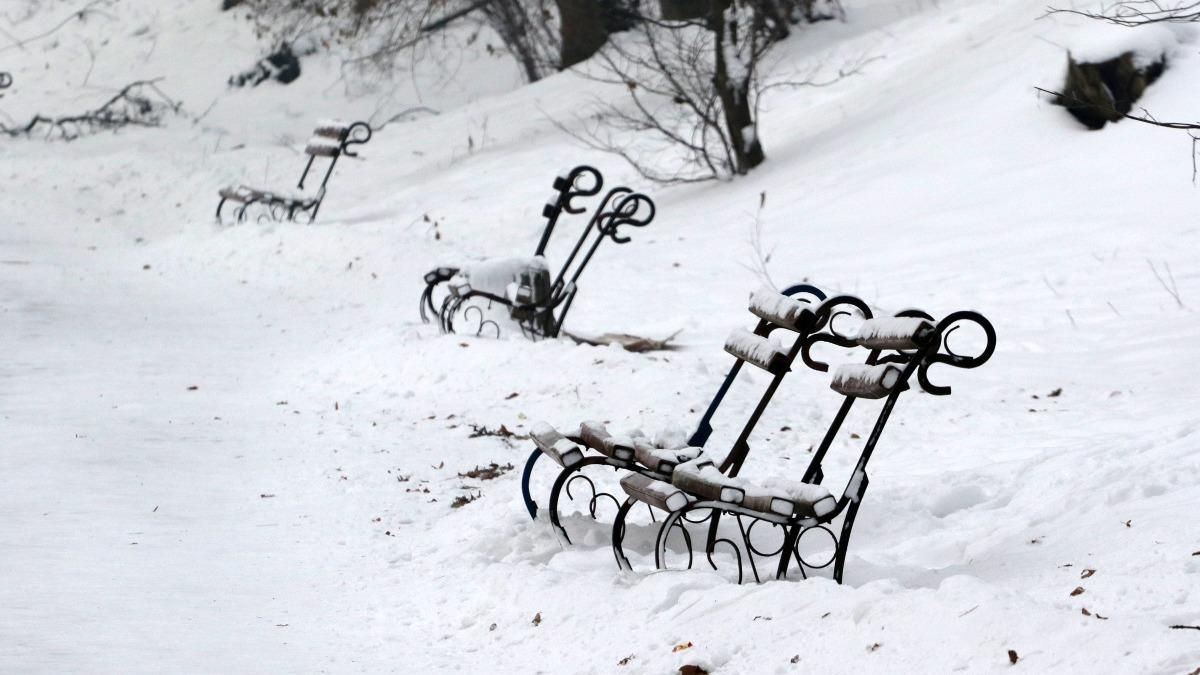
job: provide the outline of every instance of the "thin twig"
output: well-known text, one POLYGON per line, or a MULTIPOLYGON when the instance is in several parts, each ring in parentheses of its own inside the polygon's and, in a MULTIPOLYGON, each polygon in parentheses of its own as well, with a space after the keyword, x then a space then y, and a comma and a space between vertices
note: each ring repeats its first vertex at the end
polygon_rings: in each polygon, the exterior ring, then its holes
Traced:
POLYGON ((23 39, 20 39, 13 43, 0 48, 0 53, 13 48, 19 48, 23 49, 25 45, 48 36, 56 32, 74 20, 84 20, 89 13, 103 14, 93 9, 93 8, 107 0, 92 0, 81 8, 74 11, 67 17, 46 31, 23 39))
POLYGON ((1147 257, 1147 262, 1155 277, 1164 289, 1175 301, 1180 309, 1186 309, 1185 305, 1182 301, 1174 277, 1166 260, 1162 263, 1168 276, 1170 283, 1165 280, 1151 260, 1147 257))

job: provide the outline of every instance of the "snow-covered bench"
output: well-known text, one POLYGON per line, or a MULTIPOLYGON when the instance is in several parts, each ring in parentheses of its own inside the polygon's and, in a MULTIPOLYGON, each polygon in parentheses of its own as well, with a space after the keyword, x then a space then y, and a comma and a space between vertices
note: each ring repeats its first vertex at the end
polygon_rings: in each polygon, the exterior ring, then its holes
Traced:
POLYGON ((486 260, 466 265, 437 267, 424 275, 425 286, 419 301, 420 317, 427 323, 436 318, 442 332, 456 332, 456 323, 460 318, 474 321, 476 335, 488 328, 500 333, 500 324, 484 315, 483 306, 498 304, 507 308, 510 316, 529 338, 557 337, 577 291, 577 281, 601 243, 607 238, 620 245, 631 240, 617 231, 623 226, 644 227, 655 217, 655 205, 649 197, 625 187, 611 188, 599 204, 558 273, 553 276, 544 255, 551 236, 562 214, 581 214, 587 210, 576 201, 600 194, 604 180, 598 170, 589 166, 579 166, 556 177, 553 184, 554 192, 541 213, 548 220, 533 256, 486 260), (444 288, 445 295, 435 304, 434 294, 444 288))
POLYGON ((318 123, 304 150, 308 157, 307 163, 298 183, 297 190, 273 190, 245 185, 227 186, 219 190, 220 199, 216 213, 218 221, 222 221, 222 209, 228 201, 238 205, 233 212, 234 219, 239 222, 245 220, 251 207, 262 209, 259 217, 277 221, 294 221, 298 216, 305 215, 309 223, 315 221, 320 206, 325 196, 327 185, 340 156, 357 157, 357 153, 350 148, 370 141, 372 130, 366 122, 346 122, 339 120, 325 120, 318 123), (319 186, 314 190, 305 187, 305 182, 318 158, 329 161, 319 186))
MULTIPOLYGON (((737 477, 737 470, 728 471, 704 454, 675 466, 669 477, 645 476, 621 480, 628 497, 613 527, 613 547, 622 568, 630 567, 621 548, 625 530, 624 517, 636 502, 670 512, 658 529, 655 550, 656 567, 665 568, 668 536, 689 523, 704 523, 708 531, 704 552, 715 569, 712 553, 723 542, 736 554, 739 582, 743 576, 743 551, 755 580, 761 581, 757 559, 777 557, 774 576, 784 578, 794 562, 802 575, 833 565, 832 578, 841 583, 852 528, 868 483, 867 465, 900 394, 910 389, 913 378, 927 394, 948 395, 951 388, 933 384, 928 378, 929 367, 939 363, 961 368, 976 368, 987 361, 995 349, 996 333, 988 320, 974 311, 955 312, 939 321, 914 309, 894 317, 877 319, 867 318, 853 334, 835 333, 830 320, 824 324, 828 330, 811 333, 802 351, 804 363, 817 370, 828 371, 828 366, 812 357, 811 346, 824 341, 844 347, 856 346, 868 351, 864 363, 840 365, 834 372, 829 387, 842 396, 841 406, 799 480, 774 477, 752 481, 737 477), (883 402, 848 481, 839 497, 824 487, 822 463, 856 400, 877 399, 883 402), (972 357, 951 352, 946 337, 954 330, 973 323, 984 333, 983 348, 972 357), (782 542, 777 550, 764 552, 752 544, 750 533, 762 521, 782 528, 782 542), (828 537, 831 552, 827 560, 807 560, 800 553, 800 539, 805 536, 828 537), (741 544, 720 535, 718 525, 722 514, 736 519, 741 544)), ((693 559, 691 537, 684 536, 690 568, 693 559)), ((827 317, 818 309, 818 325, 827 317)))
POLYGON ((711 420, 744 365, 748 364, 771 374, 770 382, 761 393, 759 402, 743 426, 732 451, 721 462, 721 470, 737 472, 750 449, 746 442, 779 385, 806 342, 807 335, 819 326, 815 317, 826 296, 820 290, 808 285, 797 285, 781 294, 771 289, 761 289, 750 296, 749 309, 759 319, 754 330, 736 329, 725 342, 725 350, 736 359, 692 434, 670 430, 649 436, 639 431, 619 435, 610 433, 601 423, 587 422, 561 432, 543 423, 534 428, 531 435, 536 447, 527 460, 522 479, 523 498, 531 517, 537 518, 538 508, 531 494, 530 481, 535 464, 545 455, 560 467, 549 496, 550 521, 563 542, 571 541, 560 521, 559 503, 564 490, 571 498, 570 485, 581 480, 592 488, 587 511, 594 518, 598 499, 607 497, 620 506, 620 501, 608 493, 597 491, 593 482, 581 472, 589 466, 606 465, 660 481, 669 482, 675 467, 700 457, 713 430, 711 420))

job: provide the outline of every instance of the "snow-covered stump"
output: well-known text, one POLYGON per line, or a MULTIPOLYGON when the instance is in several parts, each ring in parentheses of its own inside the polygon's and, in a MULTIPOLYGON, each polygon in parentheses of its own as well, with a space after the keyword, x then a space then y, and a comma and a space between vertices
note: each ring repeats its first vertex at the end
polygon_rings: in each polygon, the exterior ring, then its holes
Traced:
POLYGON ((1066 107, 1070 114, 1090 129, 1099 130, 1109 122, 1118 122, 1133 109, 1133 104, 1140 99, 1146 88, 1160 77, 1166 66, 1165 54, 1149 61, 1132 52, 1125 52, 1113 58, 1097 62, 1079 61, 1069 54, 1064 86, 1060 95, 1055 98, 1054 103, 1066 107))

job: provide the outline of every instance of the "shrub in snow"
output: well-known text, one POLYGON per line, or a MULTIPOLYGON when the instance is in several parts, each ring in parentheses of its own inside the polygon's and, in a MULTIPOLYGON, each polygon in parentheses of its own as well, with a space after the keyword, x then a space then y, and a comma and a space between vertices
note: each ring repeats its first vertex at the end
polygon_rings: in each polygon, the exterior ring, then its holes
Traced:
POLYGON ((297 79, 301 73, 299 58, 289 43, 283 42, 278 49, 261 60, 251 68, 233 76, 229 80, 229 85, 234 87, 255 86, 269 79, 273 79, 283 84, 287 84, 297 79))
POLYGON ((1096 130, 1101 128, 1108 122, 1117 122, 1132 110, 1133 103, 1141 97, 1147 86, 1157 80, 1165 68, 1166 60, 1165 54, 1154 60, 1139 59, 1133 52, 1126 52, 1118 56, 1101 62, 1087 62, 1077 61, 1069 54, 1065 84, 1060 96, 1056 97, 1054 102, 1065 107, 1078 120, 1090 129, 1096 130))

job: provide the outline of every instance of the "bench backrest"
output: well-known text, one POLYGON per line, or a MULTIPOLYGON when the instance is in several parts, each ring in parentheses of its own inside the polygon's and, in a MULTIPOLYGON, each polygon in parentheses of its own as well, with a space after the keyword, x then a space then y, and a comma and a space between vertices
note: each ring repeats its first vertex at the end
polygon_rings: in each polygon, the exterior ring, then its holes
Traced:
MULTIPOLYGON (((596 208, 572 249, 550 284, 548 306, 559 308, 548 333, 556 335, 570 306, 577 288, 576 283, 601 243, 607 238, 618 244, 628 243, 631 239, 621 233, 621 227, 644 227, 652 221, 656 212, 655 205, 649 197, 625 187, 615 187, 608 191, 596 208)), ((578 200, 600 194, 605 184, 601 173, 592 166, 581 165, 559 175, 553 183, 554 192, 542 210, 547 222, 535 253, 542 257, 562 213, 581 214, 587 210, 578 200)))
POLYGON ((869 314, 870 310, 861 299, 845 295, 826 298, 820 293, 821 303, 808 307, 798 308, 794 299, 760 291, 751 297, 750 309, 760 320, 754 332, 735 333, 726 344, 726 351, 739 359, 738 368, 743 363, 749 363, 774 375, 740 434, 734 442, 730 452, 718 468, 729 477, 737 476, 749 453, 749 438, 786 373, 790 371, 797 357, 803 355, 819 336, 831 336, 835 319, 854 310, 869 314), (786 329, 797 334, 791 346, 782 352, 764 343, 767 336, 778 329, 786 329))
POLYGON ((975 368, 986 362, 995 350, 996 334, 990 322, 976 311, 954 312, 939 321, 919 310, 906 310, 891 318, 871 319, 869 312, 865 314, 867 320, 852 333, 835 329, 826 334, 813 336, 803 350, 802 359, 806 365, 820 371, 828 371, 828 365, 815 359, 811 353, 812 346, 823 342, 845 347, 861 347, 869 352, 863 364, 841 366, 833 377, 831 388, 843 395, 843 401, 819 446, 815 451, 802 479, 806 483, 820 484, 824 477, 822 463, 855 402, 863 397, 884 400, 840 501, 842 507, 861 498, 867 483, 866 468, 900 394, 910 388, 910 382, 914 377, 926 393, 941 396, 951 394, 950 387, 936 385, 929 380, 928 369, 938 362, 960 368, 975 368), (986 342, 977 355, 969 356, 956 353, 950 348, 948 337, 968 322, 982 329, 986 342))
MULTIPOLYGON (((706 444, 713 431, 711 421, 741 370, 744 359, 736 358, 707 407, 705 412, 688 441, 689 446, 702 447, 706 444)), ((820 302, 826 299, 826 294, 816 287, 808 284, 797 284, 788 287, 778 296, 794 300, 797 305, 804 304, 814 307, 820 302)), ((750 311, 760 318, 754 329, 754 334, 765 335, 773 328, 771 314, 780 314, 784 312, 761 312, 761 306, 766 304, 763 300, 769 296, 770 291, 760 290, 751 296, 750 311), (760 307, 760 311, 756 311, 756 307, 760 307)), ((776 305, 783 304, 778 300, 773 300, 776 305)), ((787 321, 789 317, 780 317, 787 321)), ((795 305, 790 307, 794 311, 795 305)))
POLYGON ((302 190, 317 157, 327 157, 330 161, 318 189, 324 190, 338 159, 343 155, 356 158, 358 153, 350 148, 368 142, 372 136, 372 130, 366 122, 346 122, 339 120, 323 120, 318 122, 311 137, 306 144, 305 151, 309 158, 297 186, 302 190))

